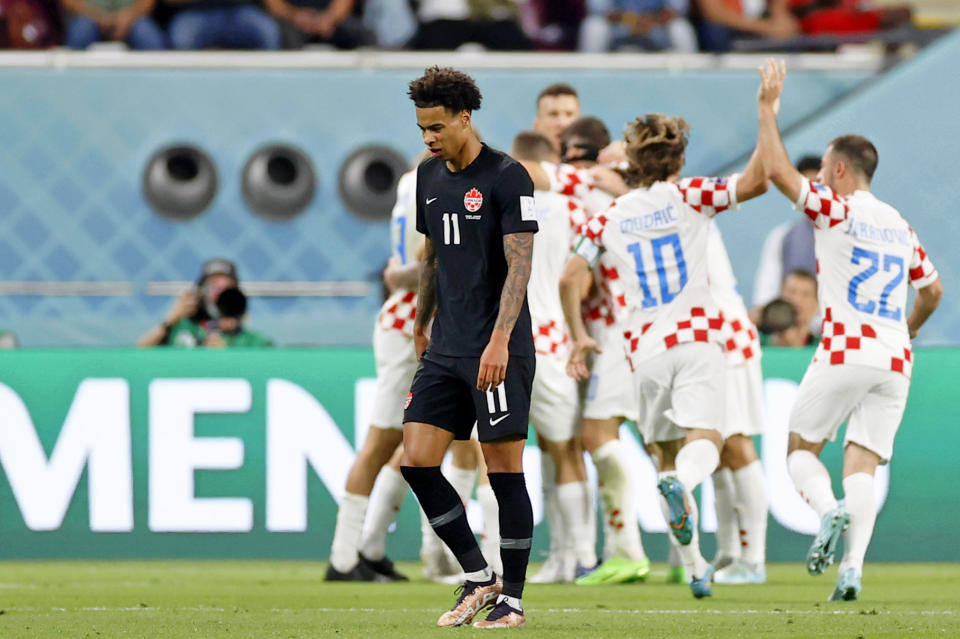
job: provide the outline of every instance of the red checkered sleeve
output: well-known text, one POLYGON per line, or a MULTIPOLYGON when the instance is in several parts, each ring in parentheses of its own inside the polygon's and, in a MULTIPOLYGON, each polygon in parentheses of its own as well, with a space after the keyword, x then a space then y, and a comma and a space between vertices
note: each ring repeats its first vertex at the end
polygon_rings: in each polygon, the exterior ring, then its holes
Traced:
POLYGON ((800 195, 794 207, 809 217, 818 229, 832 228, 846 220, 849 214, 849 207, 847 203, 847 198, 837 195, 831 188, 819 183, 803 178, 800 195))
POLYGON ((559 164, 556 169, 553 182, 554 190, 564 195, 581 198, 594 188, 592 179, 588 173, 583 170, 568 164, 559 164))
POLYGON ((577 236, 581 233, 586 225, 588 220, 586 211, 579 199, 568 197, 567 201, 569 213, 569 220, 572 232, 577 236))
POLYGON ((696 211, 707 216, 712 217, 725 211, 737 208, 736 191, 738 175, 734 175, 728 178, 704 177, 683 178, 676 184, 685 202, 696 211))
POLYGON ((909 270, 910 283, 913 287, 918 289, 926 286, 938 279, 938 273, 916 234, 911 227, 910 232, 910 236, 913 247, 913 254, 909 270))
POLYGON ((575 245, 574 253, 587 260, 591 266, 595 266, 599 260, 600 254, 604 248, 603 243, 603 234, 608 222, 607 216, 603 213, 599 213, 590 217, 582 227, 580 233, 575 240, 575 245))

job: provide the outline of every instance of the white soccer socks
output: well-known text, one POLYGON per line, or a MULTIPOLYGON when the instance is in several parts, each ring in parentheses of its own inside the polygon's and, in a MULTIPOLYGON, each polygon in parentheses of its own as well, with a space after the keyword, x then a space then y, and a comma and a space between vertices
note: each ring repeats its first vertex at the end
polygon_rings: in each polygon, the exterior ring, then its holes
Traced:
POLYGON ((597 448, 592 455, 597 471, 598 484, 605 516, 605 533, 609 534, 613 542, 610 553, 604 552, 604 558, 614 555, 623 557, 633 561, 640 561, 646 557, 641 541, 631 482, 624 448, 619 439, 614 439, 597 448))
POLYGON ((740 527, 739 532, 741 559, 752 566, 765 565, 768 506, 762 462, 757 460, 731 473, 736 495, 736 508, 739 514, 740 527))
POLYGON ((451 464, 443 469, 443 474, 454 488, 464 504, 469 504, 472 495, 477 474, 477 469, 464 469, 451 464))
POLYGON ((675 464, 676 470, 676 477, 681 483, 689 494, 701 483, 716 470, 720 461, 720 454, 718 448, 708 439, 697 439, 684 445, 676 456, 675 464))
POLYGON ((732 563, 740 558, 740 528, 738 515, 736 511, 736 491, 731 470, 727 468, 720 468, 712 474, 714 489, 717 524, 716 538, 717 546, 717 569, 722 568, 732 563))
POLYGON ((370 497, 366 516, 363 527, 363 536, 359 551, 368 559, 375 561, 381 559, 385 556, 386 539, 389 527, 394 521, 408 490, 408 485, 400 473, 391 467, 385 465, 379 473, 370 497))
POLYGON ((821 520, 827 513, 838 505, 837 500, 833 493, 830 476, 826 468, 816 455, 809 451, 803 450, 796 450, 788 455, 787 461, 789 473, 797 490, 805 501, 814 509, 821 520))
POLYGON ((854 568, 858 574, 862 574, 864 559, 873 532, 877 514, 874 492, 874 476, 867 473, 855 473, 843 479, 843 486, 845 495, 844 502, 846 507, 850 514, 850 524, 844 535, 845 551, 839 567, 840 575, 849 568, 854 568))
POLYGON ((541 478, 544 503, 544 512, 548 525, 550 541, 549 549, 550 555, 563 552, 567 543, 568 531, 565 530, 557 494, 556 475, 556 466, 552 458, 549 454, 542 452, 541 457, 541 478))
POLYGON ((573 542, 575 554, 579 565, 588 569, 593 567, 597 564, 596 547, 596 537, 595 524, 591 529, 591 518, 588 513, 592 507, 592 502, 588 482, 570 482, 556 487, 557 500, 562 519, 562 526, 573 542))
POLYGON ((358 542, 361 538, 363 527, 363 523, 369 500, 368 496, 345 493, 339 506, 330 557, 330 562, 336 571, 346 573, 353 569, 358 562, 358 542))
POLYGON ((483 514, 484 528, 480 546, 484 557, 495 573, 502 575, 503 571, 500 549, 499 506, 495 493, 489 484, 482 484, 477 486, 477 497, 483 514))
MULTIPOLYGON (((676 471, 659 473, 660 479, 673 476, 683 485, 688 512, 692 526, 692 538, 690 544, 676 546, 683 562, 687 578, 691 580, 703 578, 709 565, 702 555, 699 545, 699 515, 698 506, 691 491, 715 471, 720 461, 719 449, 710 441, 705 439, 698 439, 683 445, 675 460, 676 471)), ((666 519, 670 522, 670 509, 665 498, 661 494, 660 503, 666 519)))

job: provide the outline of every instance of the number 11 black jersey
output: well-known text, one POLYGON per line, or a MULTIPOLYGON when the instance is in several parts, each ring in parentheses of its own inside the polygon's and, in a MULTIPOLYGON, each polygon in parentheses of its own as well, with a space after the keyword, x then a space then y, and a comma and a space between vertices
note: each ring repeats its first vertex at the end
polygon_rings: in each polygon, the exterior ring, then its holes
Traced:
MULTIPOLYGON (((437 258, 437 314, 432 331, 429 350, 442 355, 461 357, 480 357, 490 338, 499 310, 499 303, 507 272, 507 264, 503 248, 503 236, 514 233, 538 231, 532 181, 524 168, 509 156, 484 145, 476 159, 461 171, 452 173, 441 158, 430 158, 419 166, 417 174, 417 230, 430 238, 437 258)), ((523 306, 510 338, 509 351, 511 356, 534 357, 530 316, 525 297, 523 306)))

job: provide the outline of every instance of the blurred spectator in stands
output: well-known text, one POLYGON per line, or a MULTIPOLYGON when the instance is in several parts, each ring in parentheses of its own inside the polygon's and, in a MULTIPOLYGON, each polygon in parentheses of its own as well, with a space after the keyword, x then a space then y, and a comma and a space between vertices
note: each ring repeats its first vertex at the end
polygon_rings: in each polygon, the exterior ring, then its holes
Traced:
POLYGON ((418 14, 419 28, 412 42, 413 48, 423 50, 453 50, 470 43, 494 50, 530 50, 533 44, 518 22, 519 8, 517 0, 420 0, 418 14))
POLYGON ((65 44, 72 49, 85 49, 91 44, 101 41, 111 41, 124 42, 131 48, 137 50, 157 50, 167 48, 165 35, 162 29, 150 16, 155 4, 155 0, 60 0, 68 16, 65 37, 65 44))
POLYGON ((794 305, 782 298, 778 298, 771 301, 763 307, 758 328, 761 346, 774 346, 801 347, 811 344, 808 328, 798 324, 798 315, 794 305))
POLYGON ((175 11, 169 23, 169 38, 172 48, 182 50, 193 50, 217 48, 268 50, 281 49, 282 39, 280 26, 274 19, 252 0, 164 0, 175 11))
POLYGON ((721 53, 729 50, 734 39, 744 37, 762 37, 777 40, 790 38, 799 34, 800 30, 798 22, 788 7, 789 0, 695 0, 694 11, 698 19, 697 25, 700 49, 704 51, 721 53))
POLYGON ((694 52, 698 50, 696 34, 687 17, 689 9, 688 0, 591 0, 589 4, 590 12, 581 29, 580 50, 588 52, 601 52, 613 50, 632 50, 694 52))
POLYGON ((60 19, 57 0, 0 0, 0 48, 21 49, 41 49, 58 45, 60 41, 60 19))
POLYGON ((797 326, 803 329, 804 344, 812 344, 815 339, 815 334, 819 332, 817 288, 817 281, 815 276, 812 272, 802 269, 794 269, 785 277, 780 297, 793 305, 797 313, 797 326))
POLYGON ((0 350, 6 350, 18 348, 19 343, 16 337, 12 332, 4 330, 0 330, 0 350))
POLYGON ((289 49, 298 49, 307 44, 328 44, 340 49, 353 49, 364 46, 373 46, 376 42, 375 34, 364 23, 360 16, 354 14, 355 0, 264 0, 268 10, 280 23, 282 29, 284 46, 289 49))
POLYGON ((906 5, 895 6, 884 3, 888 6, 874 8, 871 3, 861 0, 789 0, 790 9, 799 20, 801 32, 808 35, 829 34, 839 35, 863 33, 870 33, 893 28, 909 23, 912 16, 912 9, 906 5))
MULTIPOLYGON (((220 258, 208 260, 203 266, 195 287, 190 288, 183 292, 171 308, 163 322, 146 333, 137 343, 139 347, 147 347, 165 345, 190 346, 203 345, 211 333, 219 332, 222 313, 218 305, 219 298, 225 290, 238 287, 239 282, 236 266, 228 260, 220 258)), ((231 332, 236 328, 233 322, 227 321, 226 326, 231 332)), ((231 301, 228 295, 227 304, 231 301)))
POLYGON ((407 0, 363 0, 363 22, 374 32, 378 48, 386 49, 399 49, 408 45, 417 31, 417 21, 412 8, 407 0))
POLYGON ((586 15, 586 5, 588 0, 528 0, 521 4, 521 21, 524 31, 532 36, 536 49, 568 51, 576 49, 581 25, 586 15))
MULTIPOLYGON (((782 223, 771 230, 764 241, 754 281, 753 302, 756 315, 766 303, 779 296, 783 283, 785 274, 795 269, 802 269, 815 274, 817 270, 814 252, 814 236, 812 223, 807 216, 801 214, 800 218, 782 223)), ((820 169, 821 161, 819 156, 805 155, 796 164, 796 169, 808 179, 815 180, 820 169)), ((754 315, 755 324, 759 321, 754 315)))

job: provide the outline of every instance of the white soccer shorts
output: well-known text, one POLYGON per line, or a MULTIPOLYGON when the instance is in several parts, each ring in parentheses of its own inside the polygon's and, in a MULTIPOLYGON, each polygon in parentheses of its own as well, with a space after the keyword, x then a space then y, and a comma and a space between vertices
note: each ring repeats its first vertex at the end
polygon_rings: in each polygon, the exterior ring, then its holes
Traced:
POLYGON ((759 358, 755 357, 740 365, 733 367, 727 367, 725 389, 725 418, 721 433, 725 438, 739 434, 748 436, 761 435, 764 430, 763 397, 763 376, 759 358))
POLYGON ((538 434, 548 440, 554 442, 566 441, 576 435, 579 422, 578 399, 578 386, 575 380, 566 373, 566 363, 555 356, 536 353, 536 370, 533 382, 529 418, 531 423, 538 434))
POLYGON ((400 331, 393 329, 384 329, 377 325, 374 330, 373 343, 377 374, 375 403, 371 417, 371 425, 382 428, 403 429, 404 406, 418 363, 416 358, 413 338, 405 337, 400 331))
POLYGON ((637 426, 645 444, 675 440, 686 437, 686 429, 713 429, 721 432, 724 412, 726 365, 722 349, 718 344, 695 342, 678 345, 651 359, 640 362, 633 374, 639 395, 639 419, 637 426))
POLYGON ((631 421, 637 422, 637 396, 632 373, 626 357, 622 332, 617 328, 600 330, 594 337, 603 352, 598 354, 593 354, 590 364, 590 377, 587 381, 583 410, 583 418, 601 420, 616 417, 623 417, 631 421))
POLYGON ((802 380, 790 416, 790 431, 798 434, 805 440, 812 443, 835 439, 843 422, 847 421, 844 444, 853 442, 878 454, 884 464, 891 459, 895 436, 902 419, 909 391, 909 379, 900 373, 883 369, 851 364, 837 365, 819 362, 810 365, 802 380))

